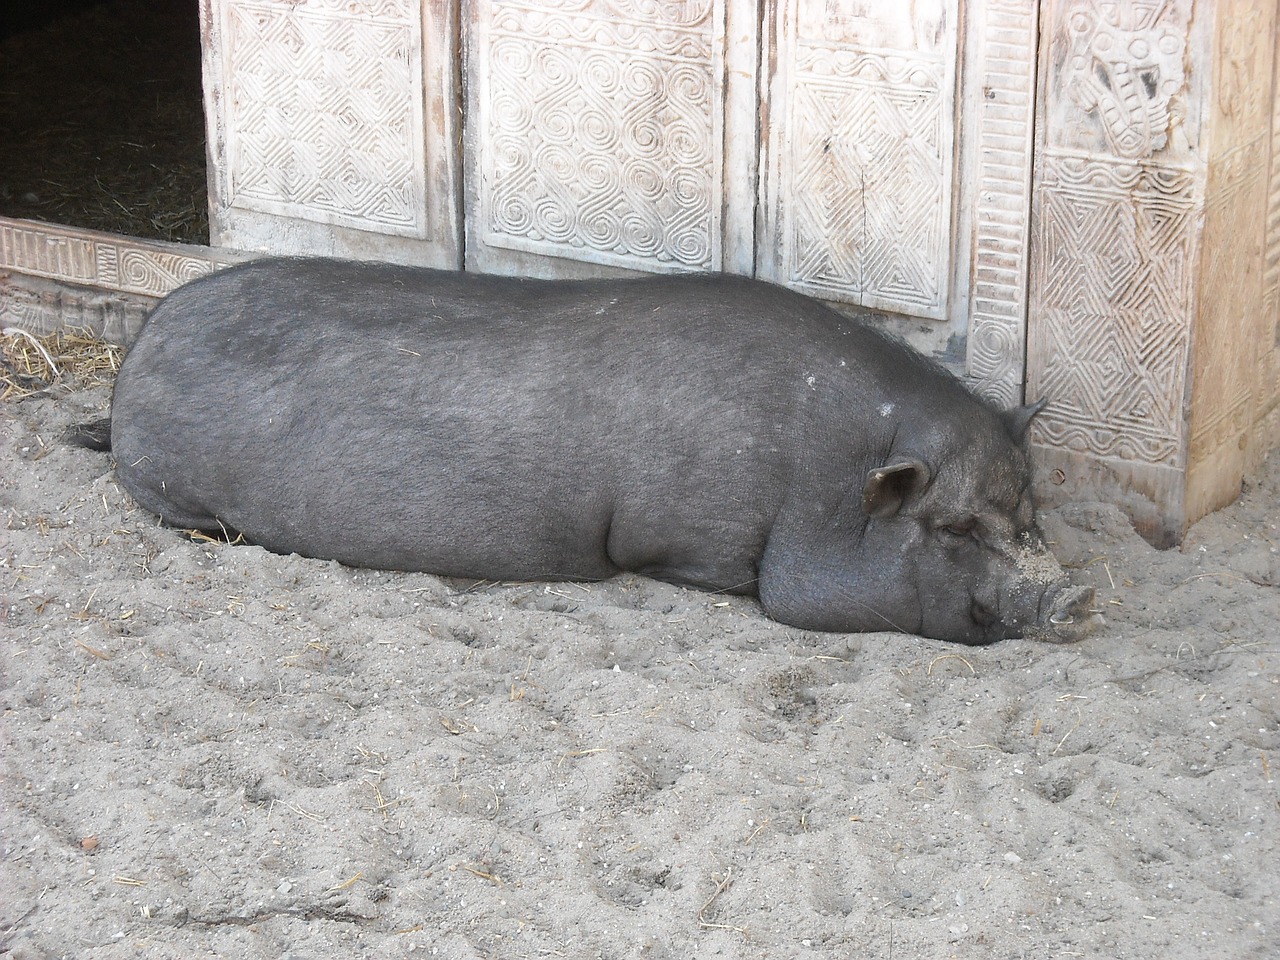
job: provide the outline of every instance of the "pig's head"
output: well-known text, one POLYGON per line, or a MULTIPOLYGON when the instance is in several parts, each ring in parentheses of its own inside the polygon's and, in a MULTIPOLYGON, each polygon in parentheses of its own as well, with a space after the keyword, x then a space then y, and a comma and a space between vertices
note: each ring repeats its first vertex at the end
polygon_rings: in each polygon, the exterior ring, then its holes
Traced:
POLYGON ((908 628, 922 635, 979 645, 1011 637, 1033 637, 1060 642, 1080 640, 1102 621, 1091 609, 1093 588, 1072 586, 1036 528, 1031 490, 1031 466, 1024 442, 1028 425, 1042 404, 997 414, 982 406, 963 430, 932 430, 894 451, 885 463, 869 470, 861 498, 866 521, 863 545, 885 559, 878 583, 898 613, 909 613, 908 628))
POLYGON ((811 508, 783 535, 771 536, 760 571, 760 598, 775 619, 812 629, 839 631, 897 630, 971 645, 1015 637, 1034 637, 1062 642, 1082 639, 1101 622, 1091 609, 1093 589, 1072 586, 1036 529, 1031 491, 1031 465, 1023 440, 1037 406, 1001 413, 965 395, 952 413, 927 426, 898 424, 879 461, 853 480, 838 508, 823 507, 820 498, 807 498, 811 508))

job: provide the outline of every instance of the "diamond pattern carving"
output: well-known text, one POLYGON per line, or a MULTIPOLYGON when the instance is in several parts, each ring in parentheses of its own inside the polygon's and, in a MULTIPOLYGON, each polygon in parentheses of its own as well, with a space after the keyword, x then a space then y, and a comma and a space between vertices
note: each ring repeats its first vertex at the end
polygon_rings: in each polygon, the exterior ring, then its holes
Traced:
POLYGON ((800 76, 791 105, 790 195, 794 203, 789 249, 789 276, 793 282, 826 296, 844 299, 852 288, 862 291, 862 296, 931 312, 941 308, 949 258, 940 246, 948 238, 949 211, 944 204, 940 65, 923 60, 891 60, 876 55, 842 56, 839 51, 810 46, 800 60, 800 76))
POLYGON ((1037 429, 1052 444, 1105 457, 1175 465, 1183 431, 1182 406, 1189 344, 1187 318, 1192 300, 1196 203, 1192 174, 1175 168, 1140 167, 1095 158, 1043 156, 1040 201, 1034 222, 1032 259, 1038 266, 1033 295, 1039 322, 1030 329, 1037 361, 1031 395, 1052 397, 1055 403, 1038 419, 1037 429))
POLYGON ((895 5, 836 0, 823 4, 801 0, 779 12, 779 40, 770 94, 768 182, 763 196, 766 233, 760 245, 760 273, 822 298, 937 319, 946 319, 952 258, 952 197, 955 108, 956 4, 937 0, 895 5))

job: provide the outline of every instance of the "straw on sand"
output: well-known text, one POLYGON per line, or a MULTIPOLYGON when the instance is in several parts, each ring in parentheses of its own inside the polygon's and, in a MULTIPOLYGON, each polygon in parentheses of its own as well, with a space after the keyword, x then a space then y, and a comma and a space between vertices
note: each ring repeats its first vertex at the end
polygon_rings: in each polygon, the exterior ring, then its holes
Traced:
POLYGON ((40 337, 18 327, 5 327, 2 331, 2 358, 0 364, 0 400, 17 401, 42 393, 55 384, 73 384, 83 387, 110 384, 118 371, 124 352, 122 347, 106 342, 88 330, 62 329, 40 337))

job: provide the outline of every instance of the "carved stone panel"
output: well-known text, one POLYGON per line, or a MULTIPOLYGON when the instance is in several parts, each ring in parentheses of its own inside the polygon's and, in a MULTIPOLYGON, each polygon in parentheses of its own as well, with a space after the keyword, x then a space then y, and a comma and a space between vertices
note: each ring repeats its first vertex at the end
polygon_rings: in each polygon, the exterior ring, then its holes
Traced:
POLYGON ((464 8, 469 89, 466 147, 469 268, 549 274, 573 272, 573 262, 646 271, 744 269, 743 235, 750 232, 750 210, 731 198, 749 190, 753 151, 750 139, 726 135, 751 114, 727 116, 736 85, 748 88, 754 69, 754 20, 738 0, 478 0, 464 8), (731 61, 738 69, 726 79, 731 61))
POLYGON ((953 0, 927 0, 912 4, 871 3, 860 0, 798 0, 778 5, 770 61, 766 175, 757 266, 761 274, 817 296, 932 319, 947 319, 951 276, 958 3, 953 0))
POLYGON ((453 128, 453 40, 448 4, 385 0, 355 5, 337 0, 204 0, 206 105, 214 173, 211 182, 213 243, 278 252, 337 253, 454 265, 459 257, 453 128))

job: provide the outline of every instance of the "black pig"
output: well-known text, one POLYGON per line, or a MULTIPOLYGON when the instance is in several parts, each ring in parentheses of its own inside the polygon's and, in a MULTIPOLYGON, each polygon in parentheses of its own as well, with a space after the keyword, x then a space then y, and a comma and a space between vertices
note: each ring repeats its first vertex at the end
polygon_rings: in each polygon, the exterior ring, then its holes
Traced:
POLYGON ((799 627, 835 631, 896 630, 971 644, 1024 635, 1076 640, 1092 627, 1091 590, 1069 586, 1035 528, 1024 434, 1036 407, 1001 412, 911 349, 811 299, 766 283, 722 275, 544 282, 331 260, 266 259, 235 267, 185 285, 158 305, 124 360, 115 388, 109 434, 122 484, 141 505, 177 527, 236 531, 263 547, 362 566, 501 580, 601 579, 625 570, 710 590, 757 595, 770 617, 799 627))

